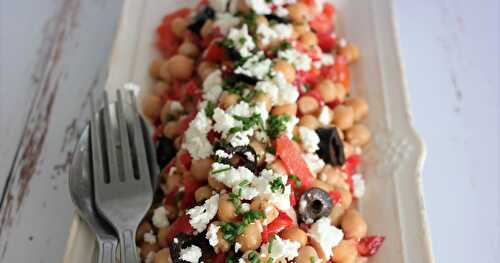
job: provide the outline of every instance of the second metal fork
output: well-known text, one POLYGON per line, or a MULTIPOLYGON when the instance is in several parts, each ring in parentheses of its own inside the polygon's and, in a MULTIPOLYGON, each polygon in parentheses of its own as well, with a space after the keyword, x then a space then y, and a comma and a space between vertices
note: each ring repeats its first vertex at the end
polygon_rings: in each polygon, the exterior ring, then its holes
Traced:
POLYGON ((110 105, 107 93, 104 97, 104 107, 102 111, 95 111, 95 103, 92 99, 91 134, 91 146, 92 164, 95 188, 95 201, 98 212, 111 224, 119 236, 121 261, 125 263, 139 263, 135 241, 135 232, 140 222, 150 207, 153 199, 153 191, 151 176, 155 171, 154 166, 157 164, 151 151, 151 143, 143 121, 138 113, 134 95, 132 93, 132 106, 126 102, 120 89, 117 94, 118 99, 116 103, 110 105))

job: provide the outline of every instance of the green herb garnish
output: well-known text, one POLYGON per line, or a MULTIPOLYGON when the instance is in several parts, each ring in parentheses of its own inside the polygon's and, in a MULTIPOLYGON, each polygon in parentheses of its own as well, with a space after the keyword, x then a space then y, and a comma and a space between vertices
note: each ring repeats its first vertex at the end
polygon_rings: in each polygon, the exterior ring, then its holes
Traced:
POLYGON ((266 131, 269 137, 274 138, 278 137, 279 134, 283 132, 287 129, 286 123, 291 119, 288 115, 272 115, 268 118, 267 122, 267 126, 268 126, 266 131))
POLYGON ((251 210, 249 211, 244 213, 242 217, 242 220, 243 224, 247 225, 250 224, 256 220, 261 218, 265 218, 265 214, 261 211, 255 210, 251 210))
POLYGON ((220 224, 220 228, 223 234, 223 238, 227 241, 231 243, 235 241, 236 236, 237 236, 243 233, 245 229, 245 225, 241 223, 227 222, 220 224))
POLYGON ((267 263, 272 263, 273 262, 273 258, 271 257, 269 257, 266 262, 267 263))
POLYGON ((221 173, 227 171, 228 171, 232 168, 230 167, 225 167, 227 168, 223 168, 216 170, 212 171, 212 174, 216 174, 221 173))
POLYGON ((316 263, 316 262, 315 258, 311 256, 310 259, 310 263, 316 263))
POLYGON ((289 179, 293 181, 295 185, 296 188, 301 188, 301 183, 300 179, 296 176, 295 175, 291 175, 290 177, 289 175, 289 179))
POLYGON ((273 238, 272 237, 269 241, 268 248, 268 253, 271 254, 272 252, 272 247, 274 239, 274 235, 273 238))
POLYGON ((206 116, 210 118, 214 115, 214 111, 216 106, 214 102, 210 101, 208 101, 206 106, 205 108, 205 112, 206 116))
POLYGON ((277 178, 270 182, 271 187, 271 191, 274 193, 280 191, 282 193, 284 193, 285 189, 285 186, 282 181, 281 178, 277 178))
POLYGON ((233 40, 232 40, 228 38, 225 38, 223 39, 219 42, 222 47, 226 49, 233 49, 235 48, 235 44, 234 44, 233 40))
POLYGON ((248 253, 248 259, 249 259, 251 263, 260 263, 260 260, 257 253, 254 251, 252 251, 248 253))

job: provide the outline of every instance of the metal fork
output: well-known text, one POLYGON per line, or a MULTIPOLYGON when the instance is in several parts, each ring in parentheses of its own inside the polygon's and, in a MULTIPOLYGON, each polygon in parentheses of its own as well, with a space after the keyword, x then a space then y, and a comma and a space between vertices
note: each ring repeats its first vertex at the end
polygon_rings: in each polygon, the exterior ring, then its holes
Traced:
POLYGON ((140 222, 150 207, 153 199, 153 189, 150 175, 156 171, 154 167, 156 161, 149 151, 151 144, 144 122, 138 113, 135 97, 132 93, 132 107, 124 101, 123 94, 119 89, 117 95, 118 99, 114 106, 110 106, 107 93, 104 97, 104 109, 98 113, 95 109, 95 103, 92 99, 91 134, 91 150, 95 192, 94 196, 97 210, 102 217, 108 221, 118 234, 120 242, 120 252, 122 263, 137 263, 139 260, 135 243, 135 233, 140 222))

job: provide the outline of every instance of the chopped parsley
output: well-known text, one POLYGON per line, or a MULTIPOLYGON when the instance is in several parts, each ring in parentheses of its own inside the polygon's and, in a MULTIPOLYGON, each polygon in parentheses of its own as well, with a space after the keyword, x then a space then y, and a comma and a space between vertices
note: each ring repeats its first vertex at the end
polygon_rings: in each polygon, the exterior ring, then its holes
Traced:
POLYGON ((232 256, 228 256, 225 261, 225 263, 237 263, 238 261, 234 255, 230 255, 232 256))
POLYGON ((220 223, 220 228, 223 234, 223 238, 227 241, 231 243, 235 242, 236 237, 244 232, 246 226, 244 224, 240 223, 229 222, 225 222, 221 224, 220 223))
POLYGON ((271 187, 271 191, 274 193, 280 191, 282 193, 284 193, 285 189, 285 186, 282 181, 281 178, 277 178, 270 182, 271 187))
POLYGON ((210 118, 214 115, 214 111, 216 106, 212 101, 208 101, 206 106, 205 108, 205 112, 206 116, 210 118))
POLYGON ((243 214, 242 219, 243 224, 247 225, 250 224, 256 220, 261 218, 265 218, 265 214, 261 211, 255 210, 251 210, 243 214))
POLYGON ((285 42, 280 43, 280 45, 273 48, 271 50, 272 53, 276 54, 280 51, 287 50, 287 49, 291 49, 292 47, 292 45, 288 42, 285 41, 285 42))
POLYGON ((260 92, 254 89, 251 90, 248 90, 248 92, 242 92, 244 93, 242 97, 242 100, 248 103, 252 101, 259 93, 260 92))
POLYGON ((275 238, 274 237, 273 235, 273 239, 272 237, 269 241, 268 248, 268 254, 271 254, 272 252, 273 243, 275 238))
POLYGON ((261 117, 259 113, 255 113, 248 117, 239 116, 237 115, 233 116, 234 118, 242 123, 242 127, 233 127, 229 130, 229 134, 233 134, 241 131, 248 130, 254 126, 257 125, 261 127, 263 127, 263 122, 261 117))
POLYGON ((289 175, 289 179, 293 181, 295 183, 295 187, 297 188, 300 188, 301 187, 301 183, 300 179, 296 176, 295 175, 291 175, 290 177, 289 175))
POLYGON ((292 140, 296 142, 300 142, 300 138, 298 136, 294 135, 292 136, 292 140))
POLYGON ((290 119, 291 118, 287 115, 271 115, 267 121, 267 127, 268 125, 266 132, 268 136, 274 139, 274 138, 278 137, 280 133, 284 132, 287 128, 286 124, 290 119))
POLYGON ((246 180, 244 180, 241 182, 239 184, 240 187, 244 187, 250 184, 250 182, 249 181, 245 179, 246 180))
POLYGON ((239 214, 241 213, 241 195, 242 189, 240 188, 237 194, 233 192, 229 193, 229 201, 231 201, 236 209, 236 213, 239 214))
POLYGON ((223 90, 240 96, 243 96, 244 92, 249 88, 249 85, 243 82, 232 83, 232 80, 227 80, 225 84, 224 86, 223 84, 223 90))
POLYGON ((235 48, 235 44, 234 44, 233 40, 232 40, 228 38, 225 38, 219 42, 222 47, 226 49, 233 49, 235 48))
POLYGON ((315 257, 311 256, 310 259, 310 263, 316 263, 315 257))
POLYGON ((222 169, 215 170, 210 173, 215 174, 216 174, 231 170, 231 167, 226 167, 224 168, 220 168, 222 169))
POLYGON ((274 155, 275 153, 276 155, 276 150, 271 146, 267 146, 265 150, 266 150, 266 152, 274 155))
POLYGON ((274 259, 271 257, 269 257, 266 262, 267 263, 272 263, 274 259))
POLYGON ((252 263, 260 263, 260 260, 257 253, 254 251, 252 251, 248 253, 248 260, 252 263))

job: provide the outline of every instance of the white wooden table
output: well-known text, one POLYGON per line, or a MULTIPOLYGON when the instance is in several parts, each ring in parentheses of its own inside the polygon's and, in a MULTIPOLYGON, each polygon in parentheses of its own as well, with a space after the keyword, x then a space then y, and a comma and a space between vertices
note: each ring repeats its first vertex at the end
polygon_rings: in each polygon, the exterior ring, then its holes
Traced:
MULTIPOLYGON (((67 190, 67 173, 72 151, 88 110, 88 95, 92 90, 100 89, 105 76, 105 68, 121 3, 119 0, 24 0, 10 1, 0 1, 0 136, 0 263, 35 262, 52 263, 61 261, 73 209, 67 190)), ((395 0, 395 11, 400 34, 401 49, 410 93, 415 126, 426 142, 428 152, 423 178, 426 204, 436 262, 474 262, 489 263, 498 262, 500 257, 500 136, 499 30, 499 4, 497 0, 468 1, 464 0, 395 0)))

